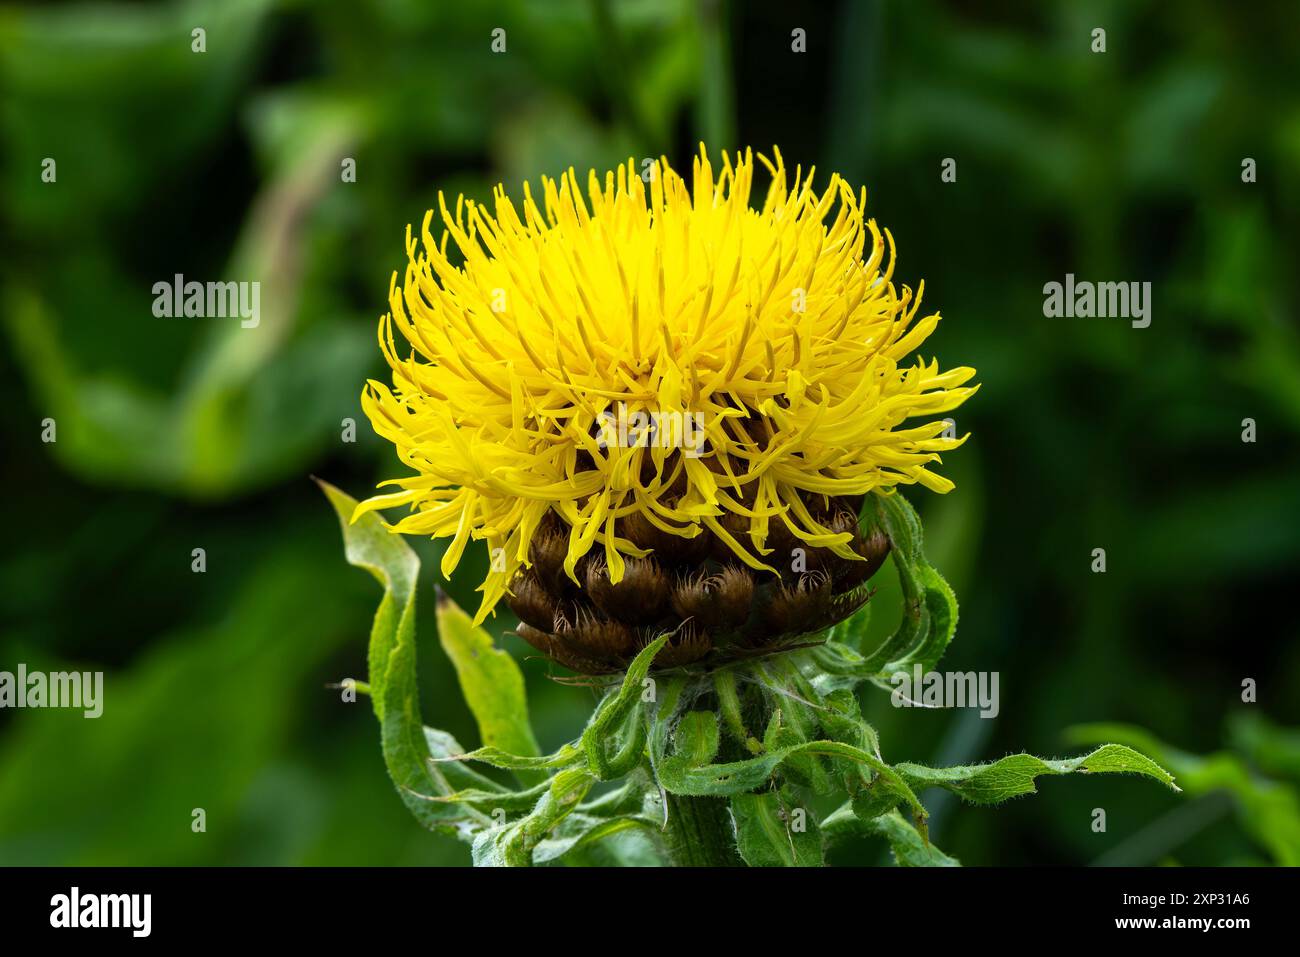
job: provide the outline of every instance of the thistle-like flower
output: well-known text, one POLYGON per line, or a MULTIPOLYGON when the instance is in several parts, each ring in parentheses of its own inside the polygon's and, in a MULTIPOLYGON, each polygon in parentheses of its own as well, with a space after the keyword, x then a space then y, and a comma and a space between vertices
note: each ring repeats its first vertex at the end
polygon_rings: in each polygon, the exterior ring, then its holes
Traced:
POLYGON ((443 231, 436 242, 426 213, 419 244, 408 227, 404 281, 394 274, 378 340, 392 371, 392 386, 371 380, 361 399, 368 417, 415 474, 384 483, 401 489, 363 502, 356 513, 395 505, 412 508, 391 530, 450 539, 441 568, 450 577, 471 539, 485 540, 492 556, 477 621, 505 598, 520 619, 518 634, 558 662, 586 674, 616 671, 658 634, 674 635, 657 659, 659 666, 716 661, 779 650, 846 617, 867 599, 867 580, 885 558, 887 539, 859 530, 862 497, 914 483, 945 493, 953 484, 929 468, 960 442, 937 417, 973 394, 970 367, 940 371, 937 361, 905 360, 936 328, 938 313, 917 318, 923 288, 895 287, 893 238, 862 214, 866 199, 835 175, 821 192, 797 169, 791 187, 780 153, 757 159, 772 178, 760 210, 749 205, 756 165, 749 150, 715 172, 702 147, 689 186, 665 160, 588 176, 586 199, 572 168, 557 181, 543 178, 540 206, 525 183, 522 208, 496 188, 494 212, 461 197, 452 212, 439 195, 443 231), (394 326, 411 348, 399 350, 394 326))

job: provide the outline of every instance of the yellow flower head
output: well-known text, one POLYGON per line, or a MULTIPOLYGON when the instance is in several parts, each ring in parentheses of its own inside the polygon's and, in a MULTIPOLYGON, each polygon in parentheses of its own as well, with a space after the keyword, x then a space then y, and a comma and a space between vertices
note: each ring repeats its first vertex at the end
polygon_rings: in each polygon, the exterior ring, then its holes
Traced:
POLYGON ((561 519, 569 537, 564 570, 576 583, 578 561, 597 549, 613 583, 621 581, 626 559, 651 553, 624 533, 630 521, 685 540, 709 533, 752 569, 766 570, 772 532, 854 559, 847 532, 829 529, 809 503, 824 496, 851 497, 915 482, 945 493, 953 484, 928 469, 942 451, 961 445, 934 416, 955 408, 974 392, 971 367, 940 372, 937 360, 903 363, 940 321, 937 313, 916 319, 923 291, 893 285, 893 238, 862 214, 866 200, 835 175, 821 192, 797 169, 791 186, 779 151, 758 159, 772 179, 759 210, 750 206, 755 166, 750 150, 714 169, 702 146, 689 184, 662 159, 641 173, 632 160, 602 178, 589 172, 585 195, 572 168, 557 181, 543 178, 540 203, 525 183, 521 207, 497 186, 493 210, 460 197, 453 213, 439 195, 443 231, 436 242, 426 213, 419 243, 407 228, 408 264, 400 286, 395 272, 378 336, 394 385, 371 380, 361 398, 366 415, 416 474, 386 482, 402 490, 369 499, 357 511, 408 504, 412 510, 391 531, 451 538, 441 568, 449 576, 472 538, 486 541, 493 556, 477 620, 492 610, 530 558, 530 544, 541 523, 561 519), (394 326, 410 346, 399 351, 394 326))

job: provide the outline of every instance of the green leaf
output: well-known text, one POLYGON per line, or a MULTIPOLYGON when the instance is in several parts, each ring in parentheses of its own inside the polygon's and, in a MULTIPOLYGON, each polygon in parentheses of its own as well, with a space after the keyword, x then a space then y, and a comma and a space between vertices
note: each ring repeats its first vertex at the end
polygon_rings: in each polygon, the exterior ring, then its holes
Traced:
POLYGON ((909 823, 897 809, 868 821, 868 828, 889 842, 897 864, 904 867, 959 867, 960 862, 944 853, 932 843, 910 822, 909 823))
POLYGON ((583 752, 572 744, 566 744, 553 754, 541 756, 517 756, 496 748, 485 747, 458 754, 449 754, 438 758, 439 763, 445 762, 478 761, 497 768, 515 771, 526 771, 568 768, 581 763, 584 756, 583 752))
POLYGON ((398 621, 383 682, 381 730, 382 752, 391 777, 404 802, 421 823, 432 830, 445 831, 450 827, 457 836, 465 838, 477 827, 487 823, 475 811, 432 802, 428 798, 445 792, 448 783, 434 774, 433 758, 421 719, 416 680, 415 605, 413 595, 398 621))
POLYGON ((440 779, 446 786, 439 791, 451 792, 455 790, 475 789, 503 793, 510 793, 503 785, 477 772, 462 762, 442 762, 447 758, 464 754, 463 747, 450 733, 425 726, 425 738, 431 757, 430 774, 436 779, 440 779))
MULTIPOLYGON (((820 715, 820 723, 827 738, 856 747, 881 758, 878 733, 862 716, 856 695, 850 689, 838 689, 825 696, 823 709, 820 715)), ((841 788, 852 794, 855 808, 868 806, 874 810, 865 817, 874 817, 896 807, 902 798, 902 793, 890 780, 870 775, 864 765, 838 760, 834 762, 840 778, 841 788)))
POLYGON ((574 811, 595 782, 595 778, 583 768, 572 768, 557 772, 531 812, 517 821, 486 828, 475 836, 472 847, 474 866, 529 866, 533 864, 533 850, 562 820, 574 811))
POLYGON ((467 788, 430 798, 433 801, 459 804, 470 807, 487 815, 491 815, 498 811, 515 812, 527 811, 534 807, 537 801, 549 787, 549 780, 544 780, 539 784, 527 789, 516 791, 476 788, 467 788))
POLYGON ((1076 772, 1095 773, 1134 773, 1155 779, 1177 791, 1173 777, 1159 765, 1142 754, 1122 745, 1108 744, 1086 755, 1071 759, 1047 760, 1026 754, 1012 755, 994 762, 978 765, 937 769, 902 762, 894 767, 913 788, 936 786, 944 788, 975 804, 994 804, 1022 795, 1036 793, 1035 780, 1040 775, 1062 775, 1076 772))
POLYGON ((939 573, 926 561, 922 549, 922 527, 916 512, 903 496, 897 493, 871 496, 876 507, 878 520, 891 541, 891 555, 898 573, 904 600, 904 618, 895 634, 870 655, 866 656, 866 668, 889 675, 919 663, 926 673, 934 668, 955 634, 958 614, 955 595, 939 573))
POLYGON ((808 809, 798 805, 787 792, 767 791, 759 794, 736 794, 731 799, 731 808, 736 824, 736 837, 739 853, 746 864, 752 867, 781 866, 821 866, 823 862, 821 835, 817 823, 808 809))
POLYGON ((602 781, 622 778, 642 764, 645 757, 647 737, 648 732, 642 711, 643 705, 639 702, 628 714, 619 730, 597 750, 602 756, 602 761, 596 765, 589 764, 589 769, 602 781))
POLYGON ((578 810, 588 815, 603 818, 646 813, 650 806, 659 807, 659 797, 652 786, 653 781, 644 769, 638 769, 628 776, 618 788, 606 792, 580 806, 578 810))
POLYGON ((907 671, 916 663, 921 664, 923 673, 932 671, 946 650, 955 634, 958 616, 957 598, 950 586, 934 568, 927 564, 921 564, 914 571, 915 578, 922 586, 926 625, 923 631, 918 631, 918 636, 906 655, 885 665, 884 671, 890 675, 900 671, 907 671))
MULTIPOLYGON (((439 594, 436 611, 440 642, 455 668, 463 695, 476 720, 483 745, 523 757, 532 757, 540 754, 529 720, 524 680, 519 667, 509 653, 496 647, 491 636, 445 594, 439 594)), ((531 777, 526 771, 522 777, 531 777)))
POLYGON ((831 843, 850 835, 866 835, 884 838, 889 844, 896 864, 901 867, 959 867, 961 862, 941 851, 933 844, 897 810, 866 818, 859 817, 855 812, 856 808, 846 804, 825 819, 822 824, 822 832, 831 843))
MULTIPOLYGON (((568 816, 554 828, 550 836, 538 842, 533 851, 533 864, 542 864, 558 860, 577 851, 585 850, 595 843, 611 838, 627 837, 629 832, 657 832, 658 823, 642 815, 630 814, 601 819, 577 812, 568 816)), ((645 844, 637 845, 625 840, 620 842, 607 841, 619 866, 655 866, 661 863, 645 844)))
POLYGON ((869 666, 866 658, 853 648, 832 637, 820 646, 811 649, 808 653, 816 668, 816 673, 811 679, 814 686, 820 693, 825 694, 837 689, 846 688, 851 689, 864 680, 883 676, 876 668, 869 666))
MULTIPOLYGON (((856 697, 851 689, 842 687, 828 691, 818 689, 818 683, 795 668, 789 668, 782 685, 768 684, 777 702, 764 737, 764 744, 767 750, 776 750, 820 738, 842 743, 881 758, 876 731, 862 718, 856 697)), ((804 755, 789 759, 781 769, 793 782, 809 787, 819 794, 828 794, 846 787, 852 792, 860 783, 872 781, 873 772, 860 761, 804 755)))
POLYGON ((897 792, 888 787, 878 787, 872 782, 860 788, 853 796, 850 803, 854 814, 863 821, 871 820, 896 809, 900 801, 897 792))
POLYGON ((352 565, 366 569, 384 586, 385 592, 372 626, 368 655, 370 695, 376 716, 383 720, 383 683, 401 617, 407 608, 413 606, 420 562, 418 557, 402 536, 389 533, 375 514, 364 515, 355 525, 351 520, 358 501, 320 478, 315 480, 337 513, 344 538, 346 560, 352 565))
POLYGON ((707 764, 713 760, 719 748, 719 725, 717 716, 714 712, 700 711, 691 711, 681 716, 674 733, 674 751, 684 759, 689 765, 696 766, 707 764))
POLYGON ((447 742, 427 736, 421 720, 416 679, 415 616, 415 584, 420 562, 401 538, 386 531, 377 517, 370 513, 351 523, 356 501, 328 483, 318 482, 340 517, 348 562, 370 571, 386 588, 372 628, 369 650, 371 701, 381 725, 382 751, 387 769, 402 799, 420 823, 429 829, 466 838, 490 821, 475 810, 429 800, 453 792, 449 779, 437 771, 431 744, 447 742))
POLYGON ((620 740, 619 730, 627 724, 632 713, 639 710, 643 693, 643 683, 657 653, 667 642, 670 636, 665 633, 650 643, 633 659, 618 689, 608 695, 600 702, 579 743, 587 755, 589 767, 602 781, 628 773, 633 756, 639 758, 639 752, 632 754, 625 737, 620 740), (610 756, 610 744, 615 744, 616 758, 610 756))
POLYGON ((813 656, 828 674, 852 681, 820 680, 821 687, 830 688, 861 680, 886 681, 894 673, 920 664, 924 673, 934 669, 955 634, 958 612, 955 594, 939 573, 925 559, 922 548, 922 526, 914 509, 899 492, 886 495, 869 495, 864 502, 861 520, 866 527, 880 528, 891 541, 890 561, 898 575, 903 601, 903 617, 897 629, 874 650, 865 654, 861 651, 869 619, 865 607, 831 630, 828 643, 813 656))
POLYGON ((603 732, 625 720, 629 712, 636 704, 643 691, 642 685, 657 653, 667 642, 670 636, 666 634, 657 638, 640 651, 629 666, 617 691, 603 699, 587 729, 587 733, 597 737, 603 732))
POLYGON ((821 740, 804 743, 769 751, 756 757, 738 762, 692 766, 678 754, 664 759, 658 770, 660 784, 668 791, 679 795, 725 797, 757 790, 765 785, 778 768, 789 759, 801 755, 822 755, 845 759, 865 764, 877 773, 879 786, 895 790, 901 801, 906 802, 918 816, 924 818, 926 811, 903 777, 880 759, 860 749, 836 742, 821 740))
POLYGON ((890 494, 877 494, 864 502, 864 512, 867 504, 874 505, 876 520, 889 537, 891 544, 891 553, 907 567, 912 567, 924 561, 923 548, 923 527, 918 515, 908 500, 897 492, 890 494))
POLYGON ((679 709, 686 683, 685 678, 678 676, 672 676, 659 683, 657 699, 652 709, 646 709, 646 721, 649 726, 647 748, 652 772, 657 779, 659 767, 663 764, 667 753, 671 730, 679 709))
POLYGON ((880 757, 879 737, 876 731, 862 716, 859 703, 854 693, 847 689, 838 689, 824 696, 824 708, 819 715, 819 722, 827 738, 860 748, 880 757))
POLYGON ((785 751, 790 755, 782 762, 782 771, 793 783, 810 788, 820 794, 828 793, 832 786, 831 777, 825 765, 817 756, 795 752, 794 748, 816 739, 818 727, 816 720, 809 721, 797 702, 789 699, 782 699, 781 704, 772 713, 765 731, 762 751, 772 753, 785 751))

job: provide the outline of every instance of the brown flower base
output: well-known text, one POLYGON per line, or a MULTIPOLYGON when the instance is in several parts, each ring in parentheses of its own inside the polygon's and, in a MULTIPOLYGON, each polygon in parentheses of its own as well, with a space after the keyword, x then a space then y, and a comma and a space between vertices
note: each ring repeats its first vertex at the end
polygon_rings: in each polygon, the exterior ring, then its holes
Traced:
MULTIPOLYGON (((594 675, 620 672, 642 647, 666 632, 672 636, 655 661, 657 669, 692 664, 713 665, 781 650, 848 617, 868 600, 867 580, 879 569, 889 550, 888 539, 878 531, 863 537, 854 500, 810 496, 809 506, 828 529, 852 534, 851 548, 861 559, 846 559, 825 548, 813 548, 792 535, 780 521, 773 522, 766 546, 773 551, 762 559, 779 573, 758 571, 740 563, 730 548, 707 529, 691 540, 673 536, 634 516, 619 532, 637 545, 654 550, 645 558, 628 558, 622 581, 611 583, 602 553, 592 552, 577 564, 578 587, 565 573, 563 565, 568 550, 569 528, 553 513, 538 531, 531 548, 532 565, 514 578, 507 602, 521 621, 516 634, 554 661, 577 672, 594 675), (795 562, 796 549, 803 549, 802 561, 795 562)), ((746 534, 739 524, 730 531, 739 539, 746 534)))

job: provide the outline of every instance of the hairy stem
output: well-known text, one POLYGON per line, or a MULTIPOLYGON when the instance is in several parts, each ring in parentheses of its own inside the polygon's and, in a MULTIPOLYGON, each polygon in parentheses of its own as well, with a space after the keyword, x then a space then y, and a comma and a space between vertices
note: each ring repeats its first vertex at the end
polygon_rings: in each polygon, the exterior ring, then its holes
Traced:
POLYGON ((733 867, 744 866, 735 846, 733 825, 726 799, 710 797, 692 797, 668 794, 668 817, 666 841, 673 865, 692 867, 733 867))

